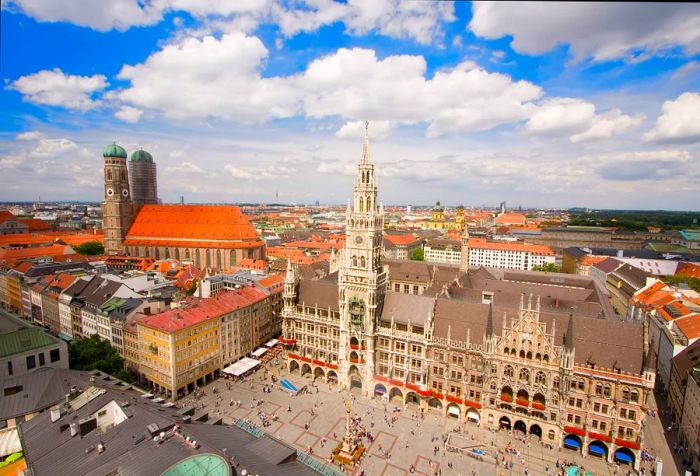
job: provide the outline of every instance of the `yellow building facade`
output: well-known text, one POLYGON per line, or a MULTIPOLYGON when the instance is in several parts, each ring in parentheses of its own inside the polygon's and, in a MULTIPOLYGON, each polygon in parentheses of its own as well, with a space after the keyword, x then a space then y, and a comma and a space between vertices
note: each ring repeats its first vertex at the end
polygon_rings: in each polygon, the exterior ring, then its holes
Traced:
POLYGON ((206 312, 206 304, 200 303, 184 309, 174 309, 141 319, 137 324, 137 328, 139 356, 138 367, 140 379, 152 388, 154 392, 175 399, 194 390, 196 386, 200 386, 213 379, 217 370, 221 368, 220 325, 219 316, 213 313, 206 312))

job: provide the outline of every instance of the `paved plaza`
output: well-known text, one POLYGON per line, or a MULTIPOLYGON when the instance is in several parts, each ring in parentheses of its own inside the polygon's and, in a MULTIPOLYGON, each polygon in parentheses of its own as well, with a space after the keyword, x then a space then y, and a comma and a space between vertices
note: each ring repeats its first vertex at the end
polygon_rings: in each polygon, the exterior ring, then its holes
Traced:
MULTIPOLYGON (((556 461, 573 463, 596 475, 626 475, 632 468, 615 466, 593 457, 584 457, 569 449, 546 448, 535 437, 523 440, 505 431, 496 432, 467 423, 460 425, 458 421, 427 410, 422 419, 417 406, 366 398, 358 394, 338 390, 336 385, 320 382, 312 385, 311 379, 306 380, 309 392, 294 396, 272 384, 271 375, 279 379, 291 376, 278 364, 270 363, 268 374, 261 368, 244 382, 220 379, 203 388, 205 395, 196 400, 196 406, 208 408, 210 418, 221 417, 226 425, 237 419, 246 419, 273 435, 325 462, 344 434, 346 417, 345 402, 349 399, 353 400, 352 415, 360 417, 364 426, 374 437, 372 442, 365 440, 366 451, 359 468, 369 475, 407 475, 411 466, 418 475, 499 475, 526 474, 532 475, 557 474, 556 461), (466 455, 445 451, 444 439, 455 430, 459 432, 458 439, 469 446, 484 448, 487 455, 482 462, 466 455), (499 454, 499 465, 495 464, 494 455, 509 444, 520 454, 499 454), (277 416, 277 421, 271 421, 263 428, 258 412, 264 412, 267 417, 277 416), (506 469, 502 463, 503 457, 513 468, 506 469), (262 392, 264 387, 272 388, 272 392, 262 392)), ((178 401, 178 406, 192 406, 193 396, 178 401)), ((677 474, 674 467, 664 468, 664 474, 677 474)), ((294 374, 292 378, 299 381, 299 374, 294 374)), ((652 425, 655 430, 661 426, 652 425)), ((348 474, 354 474, 346 468, 348 474)))

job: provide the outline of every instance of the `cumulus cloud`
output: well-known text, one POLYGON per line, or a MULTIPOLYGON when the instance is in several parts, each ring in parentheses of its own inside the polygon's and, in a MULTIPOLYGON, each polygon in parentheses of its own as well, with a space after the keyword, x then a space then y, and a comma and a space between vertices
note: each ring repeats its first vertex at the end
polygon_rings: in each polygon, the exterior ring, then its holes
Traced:
POLYGON ((442 23, 454 21, 454 5, 450 2, 419 2, 403 0, 352 0, 342 3, 331 0, 306 0, 291 8, 276 2, 271 9, 272 17, 279 26, 283 35, 287 37, 293 36, 300 32, 309 32, 318 30, 322 26, 341 21, 345 24, 347 33, 362 35, 375 31, 383 35, 394 38, 407 38, 423 44, 430 44, 443 37, 442 23))
POLYGON ((106 88, 107 84, 105 75, 81 76, 64 74, 59 68, 50 71, 44 70, 37 73, 21 77, 12 83, 10 87, 20 92, 25 100, 32 103, 56 106, 84 111, 97 107, 101 103, 93 98, 94 94, 106 88))
POLYGON ((133 107, 127 106, 123 106, 115 113, 115 117, 116 117, 126 122, 131 123, 137 123, 142 115, 143 111, 139 109, 133 107))
POLYGON ((595 116, 592 120, 589 128, 581 133, 575 134, 570 137, 572 143, 587 141, 606 139, 618 134, 620 134, 641 125, 645 118, 645 114, 639 114, 632 116, 623 114, 619 109, 614 109, 605 113, 595 116))
POLYGON ((605 139, 639 126, 646 117, 642 114, 632 116, 623 114, 619 109, 614 109, 598 115, 594 104, 580 99, 572 98, 553 98, 544 101, 538 105, 522 129, 526 134, 555 136, 560 135, 568 135, 572 143, 595 140, 605 139))
POLYGON ((459 132, 486 130, 499 125, 516 122, 528 117, 532 102, 544 94, 541 88, 526 81, 514 81, 507 75, 488 72, 467 61, 451 69, 436 72, 430 80, 426 78, 426 61, 422 56, 394 55, 379 59, 373 49, 342 49, 313 61, 304 71, 291 76, 262 77, 258 69, 269 53, 258 38, 234 31, 221 37, 188 38, 179 43, 168 45, 152 55, 142 64, 123 67, 118 78, 130 80, 130 86, 118 93, 118 98, 134 107, 158 110, 170 118, 218 118, 250 123, 301 115, 311 118, 341 117, 347 120, 367 119, 402 124, 427 123, 429 137, 459 132))
POLYGON ((235 32, 220 37, 188 38, 179 43, 167 45, 161 50, 151 55, 144 63, 134 66, 124 66, 117 77, 131 81, 130 87, 117 94, 121 100, 135 106, 158 110, 170 118, 198 118, 213 117, 238 120, 242 122, 257 122, 272 117, 289 117, 295 113, 296 101, 282 80, 274 78, 262 78, 257 70, 268 53, 259 38, 235 32))
POLYGON ((596 60, 609 60, 619 58, 631 58, 640 53, 647 55, 678 46, 683 47, 689 55, 700 51, 700 12, 695 4, 637 3, 505 2, 473 2, 473 16, 468 26, 476 35, 489 39, 496 39, 508 35, 514 37, 510 45, 519 52, 536 55, 549 51, 560 44, 568 44, 576 60, 592 57, 596 60))
POLYGON ((157 2, 150 2, 144 3, 137 0, 111 0, 98 2, 91 0, 58 0, 54 1, 32 0, 9 0, 7 3, 3 2, 3 8, 16 8, 39 21, 52 22, 66 21, 81 26, 89 27, 101 31, 106 31, 112 29, 125 30, 132 26, 141 26, 154 24, 162 19, 162 9, 156 6, 157 2))
MULTIPOLYGON (((364 121, 348 121, 335 133, 335 137, 340 139, 359 140, 363 140, 365 128, 364 121)), ((379 141, 385 139, 391 131, 392 127, 391 123, 388 121, 376 121, 371 123, 370 136, 373 141, 379 141)))
POLYGON ((691 143, 700 142, 700 94, 695 92, 685 92, 679 96, 676 100, 670 101, 665 101, 662 107, 663 114, 657 120, 654 127, 644 135, 644 140, 666 143, 691 143))

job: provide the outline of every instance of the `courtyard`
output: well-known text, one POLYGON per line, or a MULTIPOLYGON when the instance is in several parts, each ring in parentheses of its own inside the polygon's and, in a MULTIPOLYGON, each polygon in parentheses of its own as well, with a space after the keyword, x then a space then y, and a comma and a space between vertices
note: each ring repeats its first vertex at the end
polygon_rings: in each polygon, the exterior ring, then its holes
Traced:
MULTIPOLYGON (((225 425, 238 420, 245 420, 327 464, 331 453, 343 438, 346 422, 346 401, 352 401, 351 415, 372 435, 371 440, 364 438, 365 454, 357 468, 344 468, 347 474, 388 475, 418 474, 423 475, 499 475, 522 474, 534 475, 559 474, 555 463, 568 463, 596 475, 626 475, 633 469, 628 466, 620 467, 591 456, 582 457, 577 451, 545 445, 534 435, 525 436, 519 432, 482 428, 471 422, 443 416, 439 410, 428 409, 422 414, 417 405, 405 404, 398 399, 366 398, 358 390, 340 391, 336 384, 288 373, 279 359, 258 370, 242 381, 219 379, 202 388, 203 394, 196 399, 192 395, 178 402, 178 407, 197 406, 196 414, 209 413, 209 419, 220 417, 225 425), (280 379, 287 379, 307 388, 297 395, 280 387, 280 379), (459 447, 463 452, 454 452, 459 447)), ((674 472, 675 468, 663 468, 674 472)))

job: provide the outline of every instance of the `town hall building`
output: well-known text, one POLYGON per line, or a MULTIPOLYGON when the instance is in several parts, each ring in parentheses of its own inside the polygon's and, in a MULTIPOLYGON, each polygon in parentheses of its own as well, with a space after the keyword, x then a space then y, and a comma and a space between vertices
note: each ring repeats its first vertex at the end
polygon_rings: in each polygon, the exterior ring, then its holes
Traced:
POLYGON ((615 315, 600 285, 588 277, 526 271, 468 267, 469 238, 466 230, 461 240, 464 256, 456 266, 407 261, 382 261, 380 257, 385 213, 379 201, 375 167, 371 160, 366 122, 363 150, 353 188, 353 199, 346 212, 346 241, 339 259, 339 271, 319 280, 301 280, 294 266, 288 264, 283 295, 283 333, 288 371, 334 382, 351 391, 411 405, 483 427, 512 429, 540 438, 544 442, 594 457, 639 467, 646 403, 651 399, 655 378, 654 357, 647 350, 645 329, 639 324, 620 321, 615 315))

